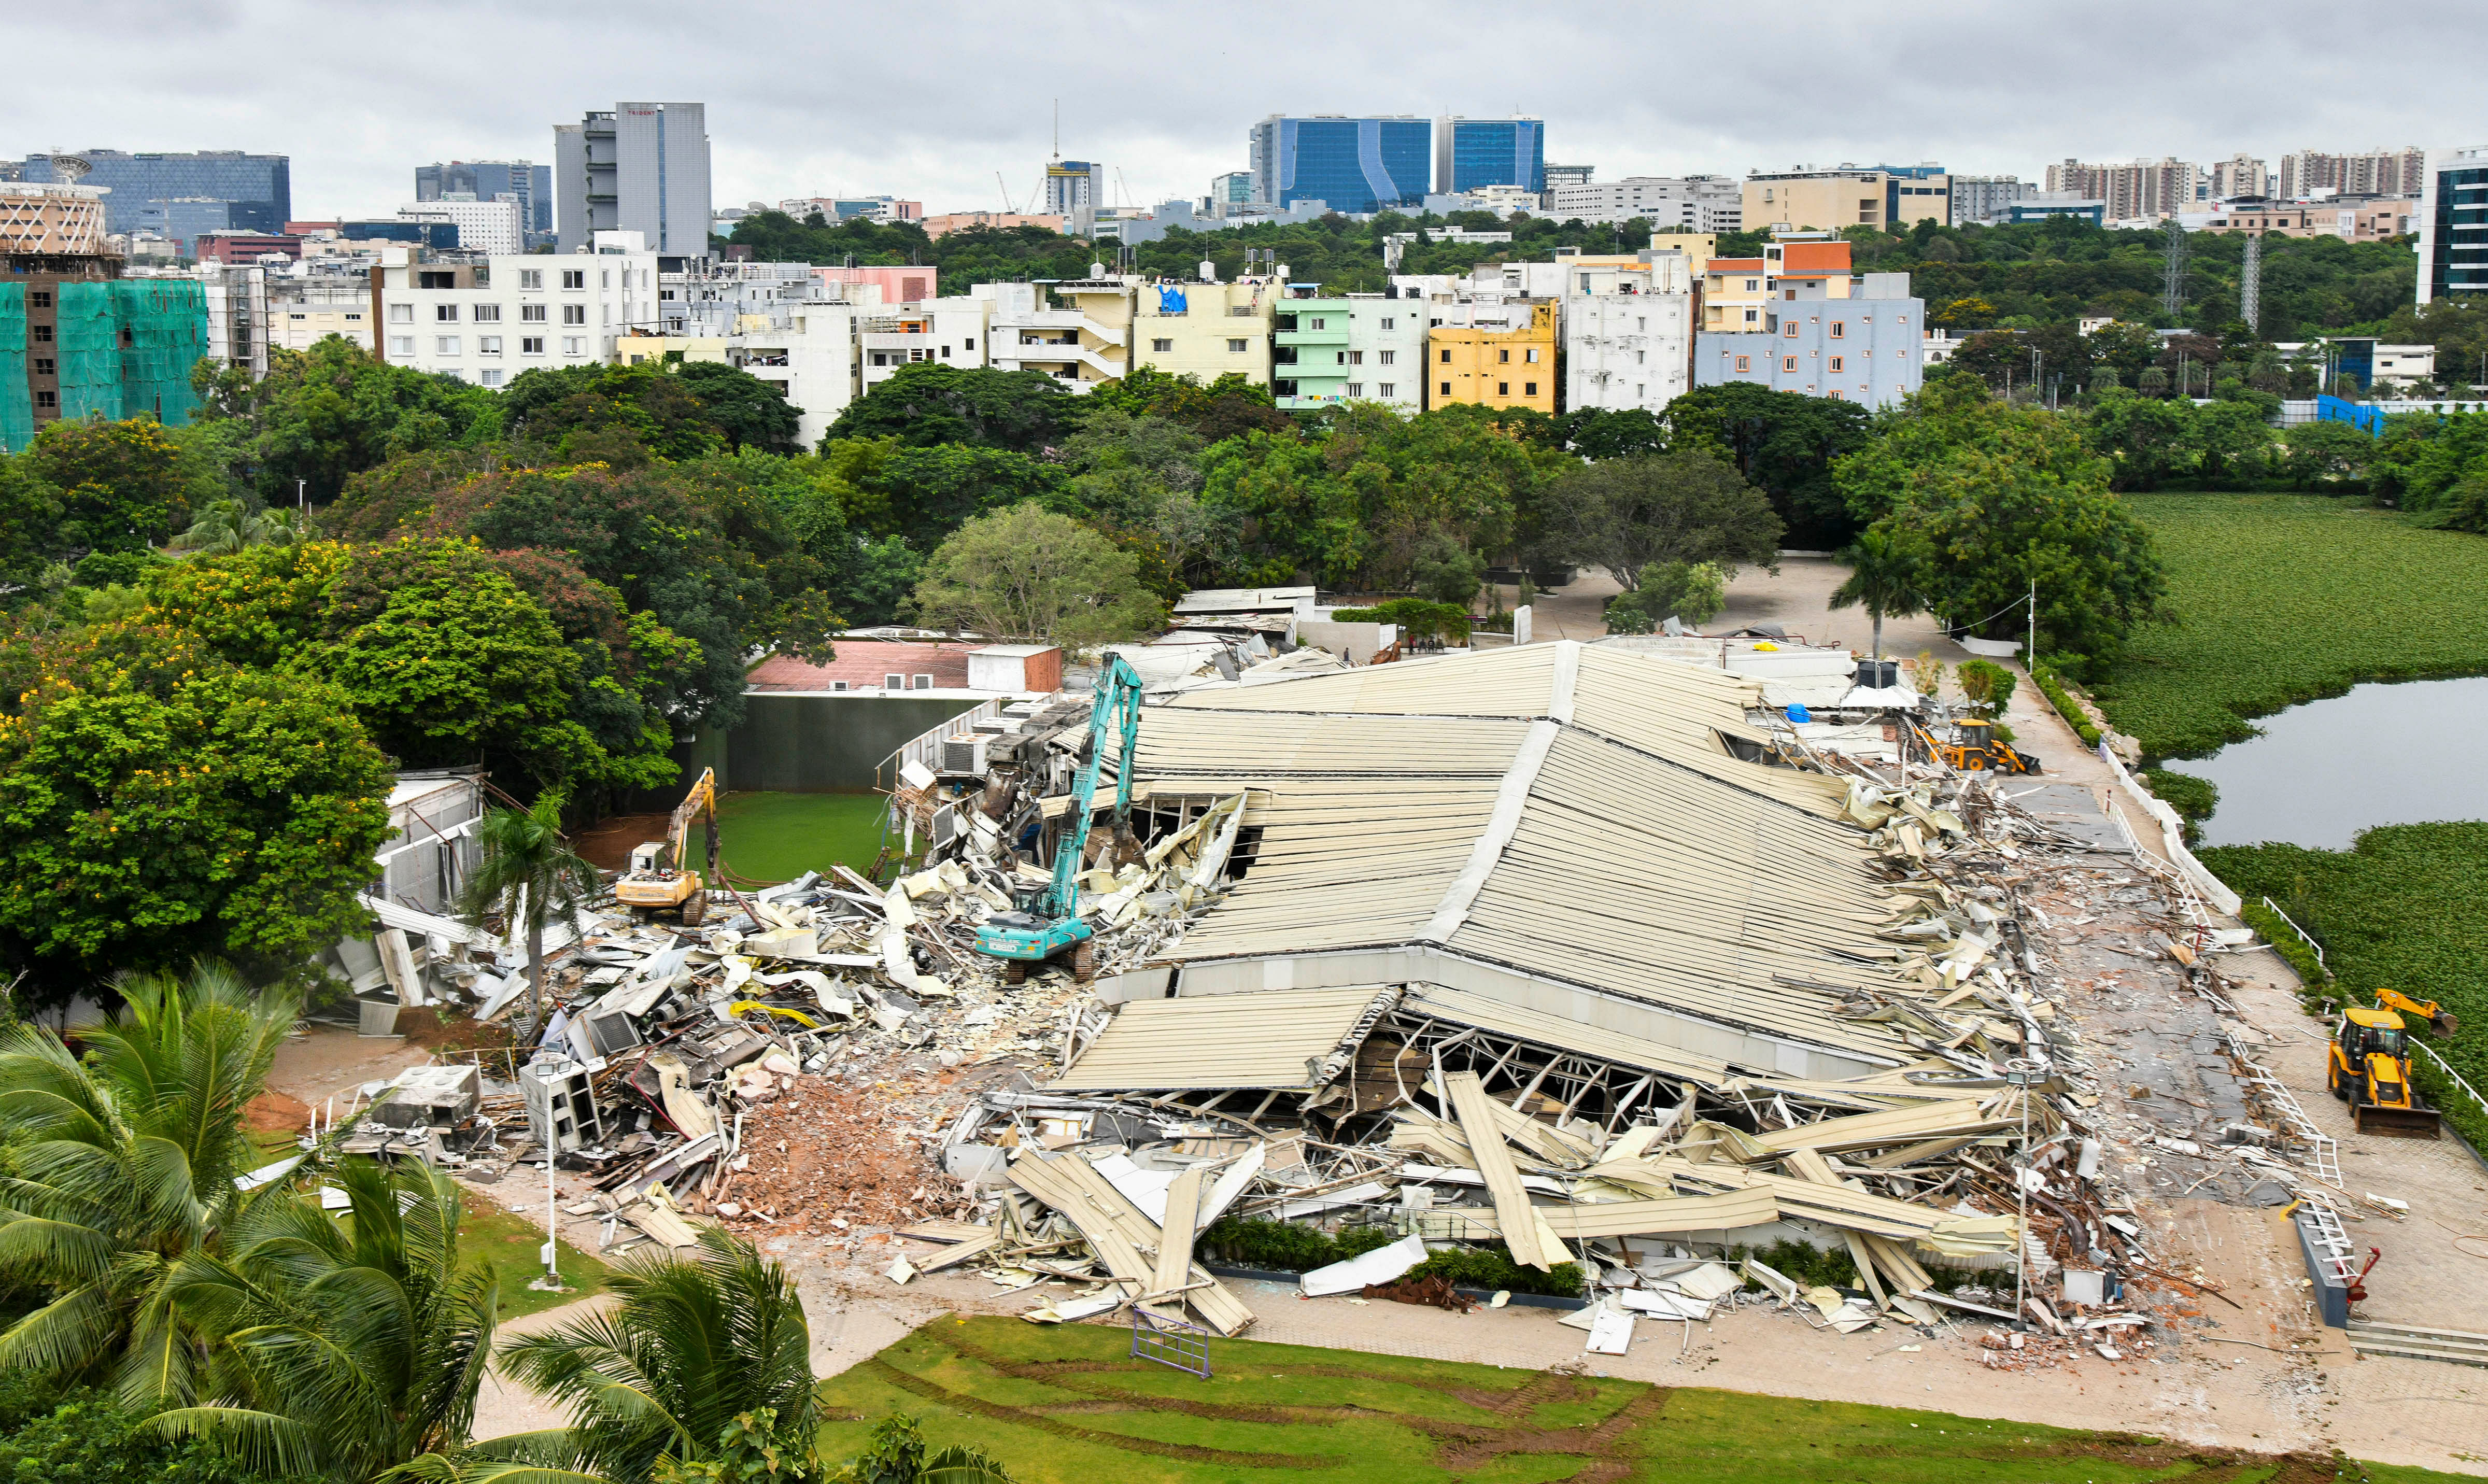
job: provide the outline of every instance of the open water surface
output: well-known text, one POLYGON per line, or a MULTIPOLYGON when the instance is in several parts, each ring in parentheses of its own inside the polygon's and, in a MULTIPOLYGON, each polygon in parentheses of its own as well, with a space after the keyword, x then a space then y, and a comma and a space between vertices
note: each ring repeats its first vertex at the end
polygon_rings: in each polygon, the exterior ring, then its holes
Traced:
POLYGON ((2256 722, 2264 734, 2230 745, 2209 758, 2170 762, 2169 768, 2208 779, 2219 788, 2216 813, 2203 826, 2204 842, 2219 845, 2277 842, 2329 849, 2347 849, 2358 832, 2375 825, 2488 819, 2488 677, 2361 684, 2343 696, 2307 702, 2256 722))

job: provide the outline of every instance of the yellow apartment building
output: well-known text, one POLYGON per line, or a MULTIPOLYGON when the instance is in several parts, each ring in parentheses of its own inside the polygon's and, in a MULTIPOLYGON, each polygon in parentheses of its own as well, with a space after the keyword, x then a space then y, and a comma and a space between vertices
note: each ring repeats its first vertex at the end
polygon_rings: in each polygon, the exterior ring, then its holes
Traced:
POLYGON ((1033 370, 1058 378, 1065 389, 1079 394, 1122 378, 1130 365, 1135 280, 1107 277, 1060 282, 1052 286, 1052 297, 1064 307, 1053 307, 1040 284, 975 284, 971 295, 993 303, 988 315, 989 365, 1002 370, 1033 370))
POLYGON ((1557 408, 1558 305, 1550 300, 1505 300, 1430 304, 1427 347, 1427 404, 1429 408, 1458 405, 1532 408, 1552 415, 1557 408))
POLYGON ((1272 280, 1223 284, 1212 282, 1140 284, 1132 328, 1132 363, 1173 375, 1193 375, 1205 386, 1230 372, 1242 374, 1254 385, 1267 385, 1271 376, 1273 309, 1285 286, 1272 280))

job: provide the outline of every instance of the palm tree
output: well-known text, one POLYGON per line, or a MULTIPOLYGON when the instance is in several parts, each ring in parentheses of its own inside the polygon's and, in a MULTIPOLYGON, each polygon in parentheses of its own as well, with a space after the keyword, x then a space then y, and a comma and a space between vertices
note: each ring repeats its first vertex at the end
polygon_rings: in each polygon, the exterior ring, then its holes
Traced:
POLYGON ((555 1329, 512 1340, 499 1353, 504 1373, 569 1409, 570 1427, 488 1441, 458 1461, 436 1454, 406 1466, 407 1477, 453 1484, 637 1484, 664 1467, 740 1451, 754 1431, 764 1432, 778 1451, 812 1461, 820 1423, 808 1356, 809 1338, 799 1297, 784 1270, 728 1234, 712 1228, 699 1233, 700 1252, 691 1260, 662 1255, 617 1268, 606 1283, 617 1303, 555 1329))
POLYGON ((1912 589, 1916 575, 1916 556, 1895 532, 1870 527, 1837 558, 1851 566, 1851 575, 1832 594, 1828 605, 1833 611, 1863 605, 1873 620, 1873 658, 1880 661, 1883 621, 1887 617, 1908 617, 1923 611, 1923 604, 1912 589))
POLYGON ((254 508, 236 499, 222 499, 206 503, 187 529, 168 543, 172 549, 211 556, 230 555, 259 545, 299 543, 304 537, 304 528, 297 512, 254 508))
POLYGON ((547 791, 529 810, 491 810, 476 829, 482 858, 462 892, 458 911, 465 922, 480 928, 496 916, 512 936, 523 930, 536 1024, 544 1023, 544 936, 551 922, 573 920, 600 883, 596 869, 572 849, 559 829, 563 795, 547 791))
POLYGON ((123 975, 113 983, 125 1003, 115 1021, 84 1033, 90 1049, 82 1063, 47 1029, 21 1023, 0 1032, 0 1134, 13 1146, 14 1175, 0 1183, 0 1273, 50 1289, 51 1299, 0 1332, 0 1367, 110 1383, 130 1409, 151 1411, 195 1400, 210 1340, 170 1299, 168 1279, 184 1260, 213 1251, 236 1221, 283 1191, 273 1181, 246 1193, 235 1182, 262 1162, 241 1123, 296 1016, 296 998, 278 989, 255 990, 229 967, 202 961, 185 977, 123 975))
POLYGON ((350 1221, 341 1225, 313 1197, 264 1203, 236 1223, 223 1257, 197 1256, 180 1263, 168 1285, 174 1305, 216 1337, 206 1404, 164 1412, 156 1423, 165 1433, 204 1437, 263 1475, 331 1479, 356 1484, 399 1464, 465 1446, 491 1350, 498 1301, 497 1278, 480 1257, 461 1263, 457 1234, 462 1213, 459 1188, 445 1173, 416 1163, 389 1171, 368 1160, 353 1160, 335 1177, 350 1201, 350 1221))

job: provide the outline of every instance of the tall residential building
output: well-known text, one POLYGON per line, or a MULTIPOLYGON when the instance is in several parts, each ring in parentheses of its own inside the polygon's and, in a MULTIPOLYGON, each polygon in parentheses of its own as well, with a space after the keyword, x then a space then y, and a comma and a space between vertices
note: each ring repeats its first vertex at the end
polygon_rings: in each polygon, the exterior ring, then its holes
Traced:
MULTIPOLYGON (((90 252, 60 251, 57 238, 51 245, 21 249, 0 243, 0 451, 22 452, 42 423, 99 414, 110 421, 150 414, 168 426, 184 425, 198 403, 189 384, 190 369, 209 350, 208 316, 203 285, 192 273, 171 278, 123 278, 121 258, 90 252)), ((24 211, 28 193, 67 192, 73 217, 94 194, 50 183, 29 183, 10 191, 7 204, 24 211)), ((39 244, 46 232, 23 220, 16 230, 39 244)))
POLYGON ((2428 152, 2424 169, 2418 220, 2417 302, 2424 304, 2446 298, 2488 295, 2488 233, 2480 225, 2488 222, 2488 145, 2428 152))
POLYGON ((1543 122, 1533 118, 1476 119, 1448 115, 1434 122, 1434 192, 1458 193, 1495 186, 1511 186, 1529 194, 1541 194, 1545 186, 1543 122))
POLYGON ((1426 302, 1373 292, 1323 297, 1317 284, 1292 284, 1275 307, 1272 388, 1276 405, 1283 410, 1307 410, 1363 402, 1383 403, 1411 413, 1424 410, 1428 312, 1426 302))
POLYGON ((1654 228, 1681 228, 1701 234, 1739 230, 1743 219, 1742 191, 1739 183, 1717 176, 1697 176, 1685 178, 1631 177, 1608 183, 1549 184, 1542 214, 1559 221, 1579 220, 1589 225, 1617 225, 1635 218, 1648 219, 1654 228))
POLYGON ((173 240, 184 256, 200 232, 227 230, 279 233, 291 217, 290 157, 219 151, 136 154, 94 148, 71 156, 29 155, 18 169, 26 183, 76 183, 104 190, 105 231, 114 234, 153 232, 173 240))
POLYGON ((1106 204, 1105 167, 1102 163, 1079 160, 1058 159, 1047 163, 1041 212, 1073 219, 1085 213, 1093 214, 1084 219, 1092 219, 1095 209, 1106 204))
POLYGON ((639 232, 653 252, 669 256, 707 255, 712 218, 710 152, 703 102, 622 102, 611 111, 587 113, 580 125, 554 125, 554 165, 559 252, 586 252, 598 232, 639 232))
POLYGON ((465 196, 487 203, 510 196, 520 203, 523 226, 529 247, 551 237, 554 230, 554 197, 551 166, 521 159, 508 161, 450 161, 415 167, 415 201, 424 203, 465 196))
POLYGON ((1592 408, 1656 412, 1690 388, 1693 326, 1692 292, 1698 258, 1707 264, 1710 246, 1706 239, 1694 254, 1676 249, 1640 254, 1638 259, 1557 257, 1565 277, 1562 317, 1566 411, 1592 408))
POLYGON ((2210 196, 2215 200, 2228 200, 2265 198, 2272 195, 2273 173, 2266 162, 2244 154, 2238 154, 2225 160, 2214 162, 2209 171, 2210 196))
POLYGON ((2378 149, 2360 154, 2332 154, 2304 151, 2282 156, 2278 173, 2277 195, 2284 200, 2302 200, 2323 189, 2345 195, 2417 196, 2426 188, 2428 152, 2412 145, 2399 150, 2378 149))
POLYGON ((2191 209, 2209 193, 2209 178, 2200 166, 2169 158, 2112 163, 2086 163, 2071 158, 2047 168, 2046 194, 2103 200, 2108 221, 2162 217, 2191 209))
POLYGON ((481 265, 421 263, 413 247, 387 246, 372 273, 371 296, 380 319, 379 359, 496 387, 530 367, 604 364, 613 359, 617 339, 634 330, 659 327, 658 256, 636 230, 597 233, 590 253, 553 256, 534 254, 497 256, 481 265))
POLYGON ((1370 117, 1272 115, 1253 127, 1250 136, 1254 200, 1283 207, 1302 201, 1320 201, 1331 211, 1359 214, 1422 203, 1427 193, 1433 154, 1433 123, 1414 116, 1370 117))
POLYGON ((1753 231, 1781 225, 1792 229, 1839 231, 1858 224, 1903 232, 1924 218, 1947 225, 1952 219, 1949 175, 1941 166, 1864 167, 1845 164, 1834 169, 1799 169, 1787 172, 1751 174, 1742 185, 1742 226, 1753 231))
POLYGON ((415 202, 401 207, 397 214, 401 220, 419 222, 448 222, 456 227, 461 250, 499 255, 515 254, 526 250, 528 244, 523 204, 512 197, 483 200, 450 198, 415 202))
POLYGON ((1998 222, 2005 220, 2013 204, 2039 194, 2036 184, 2021 182, 2017 176, 1972 176, 1957 175, 1951 178, 1951 225, 1998 222))

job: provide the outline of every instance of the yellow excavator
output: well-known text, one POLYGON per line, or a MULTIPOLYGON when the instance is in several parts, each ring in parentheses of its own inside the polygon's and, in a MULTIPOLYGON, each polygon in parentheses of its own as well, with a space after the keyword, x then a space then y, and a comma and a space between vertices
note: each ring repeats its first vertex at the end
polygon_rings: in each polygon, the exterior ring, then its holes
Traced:
POLYGON ((1950 743, 1940 742, 1914 722, 1908 723, 1929 755, 1961 772, 1988 771, 2017 774, 2039 774, 2042 770, 2038 759, 2020 751, 1996 735, 1993 721, 1966 718, 1955 724, 1958 740, 1950 743))
POLYGON ((2430 1139, 2441 1137, 2439 1112, 2420 1103, 2411 1079, 2411 1056, 2403 1012, 2424 1020, 2440 1035, 2450 1036, 2458 1029, 2458 1019, 2434 1002, 2418 1002, 2392 989, 2379 987, 2374 1008, 2346 1007, 2338 1035, 2328 1048, 2328 1083, 2334 1096, 2351 1103, 2355 1127, 2361 1133, 2430 1139))
POLYGON ((628 871, 614 883, 616 900, 630 908, 636 920, 644 921, 661 912, 674 912, 685 927, 697 926, 704 918, 707 906, 706 888, 719 872, 719 835, 714 769, 705 770, 669 817, 665 839, 643 842, 633 849, 628 871), (706 872, 691 870, 686 861, 691 828, 695 819, 705 822, 706 872))

